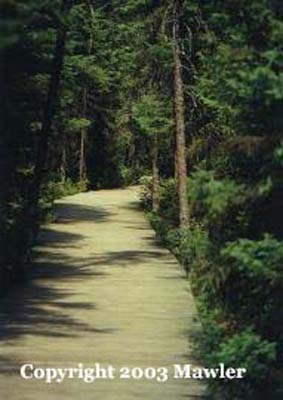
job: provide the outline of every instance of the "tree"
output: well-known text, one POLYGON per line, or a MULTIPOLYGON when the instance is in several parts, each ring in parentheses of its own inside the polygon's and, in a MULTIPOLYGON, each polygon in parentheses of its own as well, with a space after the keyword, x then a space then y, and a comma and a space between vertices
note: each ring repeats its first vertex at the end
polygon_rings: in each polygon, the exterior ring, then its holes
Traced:
POLYGON ((42 127, 39 134, 38 146, 36 150, 36 154, 34 170, 34 178, 29 193, 29 197, 25 212, 27 216, 26 221, 27 234, 25 235, 27 242, 23 249, 28 248, 33 242, 38 232, 38 225, 39 221, 38 217, 39 211, 38 206, 41 186, 47 165, 48 145, 51 134, 54 117, 60 103, 59 93, 59 89, 64 60, 67 35, 67 28, 65 24, 65 19, 73 5, 73 0, 63 0, 61 7, 62 18, 55 21, 56 27, 56 41, 54 51, 53 62, 46 102, 43 112, 43 116, 42 127))
POLYGON ((57 1, 37 2, 31 0, 25 3, 5 1, 1 6, 7 29, 7 39, 1 45, 1 58, 3 63, 2 78, 5 83, 3 87, 5 94, 3 98, 4 124, 1 128, 5 144, 5 158, 4 178, 7 184, 7 189, 3 187, 5 194, 1 202, 1 207, 3 222, 3 233, 1 241, 5 249, 1 262, 2 266, 4 286, 8 284, 11 279, 17 279, 24 274, 24 266, 29 254, 28 249, 32 242, 38 215, 38 208, 41 184, 46 175, 45 169, 52 122, 57 108, 58 90, 63 60, 64 47, 66 38, 64 14, 71 8, 72 2, 66 1, 59 10, 57 1), (52 50, 54 55, 52 68, 50 61, 52 50), (49 75, 51 77, 48 85, 49 75), (10 33, 8 28, 12 29, 10 33))
POLYGON ((173 31, 172 35, 173 41, 174 67, 174 96, 175 112, 176 146, 176 153, 177 183, 179 202, 179 214, 180 226, 183 227, 187 226, 189 222, 189 212, 187 192, 187 173, 186 150, 185 121, 185 105, 184 92, 183 69, 181 53, 179 41, 180 41, 180 13, 181 1, 177 0, 174 0, 173 9, 173 31))
POLYGON ((149 140, 149 144, 151 160, 152 180, 152 203, 153 209, 156 213, 159 208, 159 182, 160 178, 159 165, 159 150, 161 141, 164 135, 169 133, 172 127, 172 122, 170 114, 170 109, 164 98, 162 98, 153 92, 142 96, 134 106, 133 109, 133 118, 139 126, 142 132, 146 135, 149 140))

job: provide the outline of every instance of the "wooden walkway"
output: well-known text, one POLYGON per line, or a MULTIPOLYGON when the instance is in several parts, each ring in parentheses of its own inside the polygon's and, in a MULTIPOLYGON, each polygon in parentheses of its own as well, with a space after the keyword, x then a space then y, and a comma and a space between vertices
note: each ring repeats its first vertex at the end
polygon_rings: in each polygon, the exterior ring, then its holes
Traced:
POLYGON ((98 380, 88 384, 76 379, 47 385, 42 380, 25 380, 20 377, 19 369, 22 364, 33 363, 41 367, 76 367, 79 362, 90 368, 96 361, 104 366, 111 365, 118 369, 123 366, 136 367, 167 367, 171 370, 173 364, 193 364, 192 352, 188 337, 194 325, 195 306, 187 281, 174 257, 156 242, 155 235, 138 206, 136 189, 132 189, 91 192, 68 197, 58 202, 56 223, 46 226, 43 230, 35 252, 36 262, 32 269, 32 280, 24 286, 17 287, 1 302, 0 317, 0 398, 10 400, 166 400, 199 399, 203 397, 204 389, 198 381, 171 379, 164 383, 147 380, 98 380))

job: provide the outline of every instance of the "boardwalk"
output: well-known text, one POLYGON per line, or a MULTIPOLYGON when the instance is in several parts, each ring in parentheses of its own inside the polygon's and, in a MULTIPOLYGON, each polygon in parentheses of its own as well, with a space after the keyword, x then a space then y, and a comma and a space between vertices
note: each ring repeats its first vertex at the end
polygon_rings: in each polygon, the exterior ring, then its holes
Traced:
POLYGON ((0 313, 0 398, 10 400, 161 400, 202 399, 203 388, 197 381, 169 379, 166 383, 144 380, 97 380, 93 383, 88 384, 76 379, 48 385, 39 380, 23 380, 19 375, 19 366, 28 363, 49 367, 64 367, 77 366, 79 362, 92 367, 95 362, 105 365, 112 365, 117 369, 125 365, 130 367, 167 366, 170 370, 173 364, 193 363, 188 335, 194 324, 195 309, 193 299, 178 263, 170 253, 156 243, 154 233, 137 205, 136 189, 127 189, 84 193, 66 198, 58 202, 56 222, 44 228, 35 252, 36 262, 32 270, 33 279, 23 287, 16 287, 2 302, 0 313))

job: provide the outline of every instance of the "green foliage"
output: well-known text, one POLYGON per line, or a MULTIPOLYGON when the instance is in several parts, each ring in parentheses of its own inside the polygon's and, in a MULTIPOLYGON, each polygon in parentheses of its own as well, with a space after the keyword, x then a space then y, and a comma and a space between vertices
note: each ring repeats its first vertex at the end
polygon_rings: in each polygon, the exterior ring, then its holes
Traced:
POLYGON ((168 104, 164 103, 164 99, 160 98, 154 93, 145 95, 133 106, 133 117, 136 122, 144 133, 150 137, 156 135, 163 134, 167 133, 172 126, 172 120, 170 117, 170 109, 168 108, 168 104))
POLYGON ((170 41, 167 41, 162 38, 160 38, 159 42, 150 46, 147 50, 147 54, 151 63, 155 66, 158 66, 165 70, 165 71, 173 67, 173 60, 172 45, 170 41))
POLYGON ((275 343, 264 340, 258 335, 254 333, 249 328, 239 333, 234 335, 225 341, 221 343, 218 350, 207 357, 210 366, 218 366, 221 362, 226 366, 236 366, 239 368, 244 368, 247 372, 245 378, 240 380, 229 380, 222 382, 218 381, 210 382, 213 391, 221 395, 223 399, 247 400, 252 398, 257 399, 265 399, 267 386, 270 382, 271 371, 274 366, 276 356, 275 343))
POLYGON ((247 189, 244 185, 238 184, 231 180, 225 179, 219 180, 215 179, 214 172, 212 171, 199 170, 191 175, 191 176, 188 180, 188 189, 189 201, 197 208, 195 212, 213 221, 218 219, 222 215, 227 213, 232 208, 241 205, 246 199, 246 193, 247 189))
POLYGON ((251 197, 251 192, 245 185, 236 183, 235 181, 227 179, 216 179, 213 171, 199 170, 192 174, 188 181, 187 188, 189 200, 193 214, 197 219, 201 220, 214 239, 223 241, 233 237, 241 232, 244 233, 248 223, 248 217, 245 211, 245 206, 247 202, 251 197))
POLYGON ((69 132, 74 133, 80 132, 83 128, 84 129, 88 128, 91 124, 92 123, 91 121, 84 118, 71 118, 73 119, 69 119, 66 123, 66 128, 69 132))
POLYGON ((67 63, 66 68, 69 68, 71 73, 73 74, 75 79, 85 86, 88 86, 89 82, 93 82, 97 86, 98 86, 101 91, 106 92, 108 91, 110 82, 110 78, 106 69, 96 64, 96 60, 94 56, 74 55, 67 59, 67 63))
POLYGON ((128 186, 135 183, 135 174, 132 168, 130 168, 124 165, 121 165, 120 168, 120 174, 122 182, 120 183, 124 186, 128 186))
POLYGON ((208 365, 208 358, 212 356, 219 348, 220 344, 225 341, 226 325, 221 317, 221 310, 216 308, 211 308, 204 298, 199 295, 196 299, 197 303, 197 307, 200 317, 200 325, 196 327, 195 331, 193 332, 194 344, 194 349, 198 357, 204 360, 208 365))
POLYGON ((217 176, 230 178, 251 185, 255 184, 266 177, 272 170, 274 166, 273 161, 274 143, 267 138, 255 136, 247 136, 239 137, 234 136, 222 140, 222 142, 215 146, 210 155, 209 162, 209 167, 216 171, 217 176))
POLYGON ((158 239, 161 239, 162 241, 166 241, 165 240, 169 231, 169 228, 165 221, 161 218, 160 217, 157 213, 153 212, 149 212, 148 211, 147 216, 151 225, 155 231, 158 239))
POLYGON ((281 11, 276 11, 276 5, 269 4, 265 1, 238 4, 232 1, 227 4, 217 3, 203 4, 202 11, 206 17, 205 21, 207 29, 197 37, 197 44, 198 80, 196 84, 198 94, 206 106, 221 110, 221 114, 226 116, 226 121, 215 121, 220 129, 223 123, 233 129, 237 128, 239 134, 251 134, 251 132, 273 135, 277 134, 278 130, 282 130, 282 118, 279 111, 282 106, 282 85, 280 49, 282 38, 282 24, 279 17, 281 11))
POLYGON ((87 190, 88 183, 87 181, 79 182, 75 183, 70 180, 72 179, 68 179, 64 182, 56 180, 51 180, 46 183, 42 186, 41 192, 41 196, 39 201, 40 213, 40 217, 41 221, 49 221, 53 219, 53 212, 52 214, 53 209, 54 201, 63 197, 76 194, 76 193, 83 192, 87 190))
POLYGON ((201 268, 201 265, 206 262, 210 249, 211 244, 208 237, 207 232, 200 227, 197 225, 191 228, 175 229, 170 229, 166 237, 166 241, 170 249, 176 256, 183 266, 189 271, 195 268, 201 268))
POLYGON ((283 323, 282 303, 283 283, 282 277, 283 273, 282 267, 283 263, 283 249, 282 242, 277 240, 269 235, 265 235, 264 239, 257 241, 243 239, 227 244, 221 253, 223 258, 223 262, 226 266, 226 276, 221 286, 221 290, 228 312, 232 312, 238 320, 254 324, 262 335, 266 337, 280 342, 283 337, 283 333, 282 329, 283 323))
POLYGON ((269 275, 275 278, 274 274, 282 272, 283 250, 282 242, 279 241, 267 234, 261 241, 254 241, 246 239, 239 239, 238 241, 227 244, 223 250, 221 255, 227 256, 237 261, 239 272, 245 271, 248 274, 250 274, 250 278, 255 278, 259 275, 269 275))
MULTIPOLYGON (((175 181, 172 179, 167 180, 162 180, 160 183, 159 193, 160 203, 160 216, 168 226, 172 228, 177 225, 178 217, 178 213, 177 198, 175 181)), ((140 195, 141 201, 146 210, 150 210, 152 203, 152 176, 142 176, 139 181, 142 186, 141 194, 140 195)))
POLYGON ((143 208, 147 211, 150 211, 152 206, 152 176, 141 176, 139 180, 139 184, 141 185, 140 198, 141 203, 143 208))
POLYGON ((165 180, 160 183, 160 215, 163 220, 171 227, 177 226, 178 222, 178 205, 175 180, 170 179, 169 180, 165 180))
POLYGON ((275 149, 273 155, 275 163, 281 166, 283 165, 283 143, 280 143, 275 149))

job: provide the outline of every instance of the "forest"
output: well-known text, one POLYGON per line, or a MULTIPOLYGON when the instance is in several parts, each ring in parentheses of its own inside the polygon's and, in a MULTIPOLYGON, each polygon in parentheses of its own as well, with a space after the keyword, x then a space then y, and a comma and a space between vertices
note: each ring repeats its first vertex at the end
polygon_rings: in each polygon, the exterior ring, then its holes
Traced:
POLYGON ((26 269, 42 222, 52 220, 53 202, 60 197, 84 191, 142 185, 141 203, 158 237, 173 253, 184 267, 195 297, 203 329, 197 336, 196 346, 201 358, 210 367, 223 363, 247 368, 251 374, 244 380, 208 382, 215 399, 282 399, 283 389, 283 144, 283 1, 274 0, 2 0, 0 6, 2 32, 0 42, 1 61, 0 214, 0 292, 5 294, 12 285, 27 279, 26 269))

